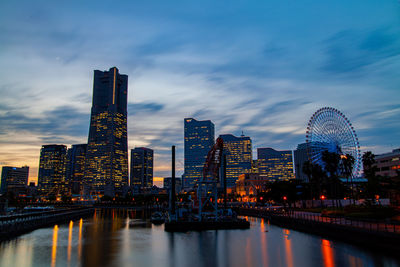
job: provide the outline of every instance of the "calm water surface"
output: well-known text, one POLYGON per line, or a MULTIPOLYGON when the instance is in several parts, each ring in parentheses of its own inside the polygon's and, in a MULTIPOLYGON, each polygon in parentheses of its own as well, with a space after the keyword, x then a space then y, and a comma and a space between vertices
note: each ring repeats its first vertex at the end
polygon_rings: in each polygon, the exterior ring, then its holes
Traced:
POLYGON ((251 222, 251 230, 228 230, 181 233, 165 233, 163 226, 157 226, 142 222, 142 214, 127 210, 113 210, 97 210, 93 218, 75 221, 49 228, 40 229, 10 241, 0 243, 0 266, 33 266, 122 266, 188 266, 192 267, 201 266, 263 266, 278 267, 282 266, 299 267, 385 266, 400 266, 400 261, 388 256, 362 249, 340 242, 332 241, 315 236, 270 225, 265 220, 254 218, 249 218, 251 222))

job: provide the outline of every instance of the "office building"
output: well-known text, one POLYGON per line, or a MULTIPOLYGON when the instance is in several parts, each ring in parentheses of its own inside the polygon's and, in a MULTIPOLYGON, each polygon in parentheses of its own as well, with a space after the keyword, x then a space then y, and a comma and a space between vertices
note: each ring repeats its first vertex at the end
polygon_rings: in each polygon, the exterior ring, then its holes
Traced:
POLYGON ((224 135, 220 135, 223 141, 223 152, 226 156, 226 183, 227 188, 235 186, 237 180, 239 175, 251 172, 252 168, 252 145, 250 137, 244 136, 237 137, 231 134, 226 134, 224 135))
POLYGON ((135 189, 144 188, 151 188, 153 185, 153 150, 148 148, 142 147, 138 147, 131 150, 131 163, 130 182, 130 186, 135 189))
POLYGON ((198 121, 192 118, 184 118, 184 165, 183 186, 186 188, 193 188, 202 176, 203 167, 208 153, 214 145, 214 137, 215 139, 214 130, 214 124, 209 120, 202 121, 198 121))
POLYGON ((309 182, 308 179, 307 175, 303 172, 303 166, 306 161, 308 161, 307 146, 309 145, 306 143, 300 143, 302 144, 298 144, 296 151, 295 149, 293 154, 294 156, 294 161, 295 175, 296 179, 300 180, 304 182, 309 182))
POLYGON ((122 194, 124 187, 128 187, 128 159, 127 136, 127 106, 128 76, 120 74, 117 68, 113 67, 108 71, 104 71, 94 70, 93 99, 89 132, 85 172, 85 191, 99 196, 104 195, 113 196, 115 193, 122 194))
POLYGON ((43 196, 64 194, 67 190, 67 186, 65 177, 66 173, 66 165, 67 147, 64 145, 43 145, 41 149, 40 156, 39 168, 38 179, 38 187, 39 193, 43 196))
POLYGON ((292 152, 291 150, 278 151, 271 148, 258 148, 257 150, 258 170, 261 176, 264 176, 272 180, 287 180, 294 179, 292 152))
POLYGON ((72 147, 68 149, 67 154, 67 164, 66 177, 70 192, 73 194, 83 194, 83 183, 85 171, 85 164, 87 148, 87 144, 75 144, 77 145, 72 145, 72 147))
POLYGON ((396 149, 395 149, 391 152, 378 155, 375 156, 375 164, 374 164, 377 168, 376 176, 377 175, 379 175, 385 177, 394 177, 398 176, 398 172, 400 172, 400 148, 396 149))
POLYGON ((0 190, 0 194, 5 194, 9 192, 13 192, 15 196, 21 195, 22 194, 26 194, 26 190, 28 182, 29 170, 29 166, 17 167, 3 166, 2 168, 1 181, 0 190))

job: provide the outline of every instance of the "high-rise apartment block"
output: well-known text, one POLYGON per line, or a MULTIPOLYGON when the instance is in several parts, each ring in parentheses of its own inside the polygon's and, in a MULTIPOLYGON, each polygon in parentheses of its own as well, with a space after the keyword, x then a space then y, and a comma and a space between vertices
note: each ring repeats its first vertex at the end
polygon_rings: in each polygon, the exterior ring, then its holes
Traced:
POLYGON ((26 194, 26 189, 28 181, 29 171, 29 166, 17 167, 4 166, 2 169, 0 192, 1 194, 5 194, 9 192, 12 192, 16 195, 22 194, 26 194))
POLYGON ((138 147, 131 150, 131 163, 130 182, 130 186, 135 189, 144 188, 151 188, 153 185, 153 150, 148 148, 142 147, 138 147))
POLYGON ((113 67, 107 71, 94 70, 93 99, 89 132, 85 172, 85 185, 90 193, 101 195, 105 194, 112 195, 115 193, 121 193, 124 187, 128 185, 128 164, 127 131, 127 104, 128 76, 120 74, 117 68, 113 67))
POLYGON ((66 179, 70 190, 72 194, 81 194, 83 189, 83 184, 85 172, 85 164, 87 148, 87 144, 77 144, 68 149, 67 156, 66 179))
POLYGON ((202 121, 198 121, 192 118, 184 118, 184 165, 183 186, 186 188, 193 188, 196 184, 201 178, 204 165, 208 153, 214 144, 215 133, 214 124, 209 120, 202 121))
POLYGON ((67 147, 64 145, 43 145, 41 149, 40 156, 39 168, 38 179, 38 188, 40 193, 45 196, 48 195, 53 195, 64 194, 67 190, 67 185, 65 177, 66 171, 66 165, 67 147))
POLYGON ((237 137, 231 134, 219 135, 223 140, 223 152, 226 156, 226 187, 234 187, 239 176, 239 175, 251 172, 252 166, 252 143, 250 137, 244 136, 237 137))
POLYGON ((292 152, 291 150, 278 151, 271 148, 257 148, 258 167, 258 171, 261 176, 265 176, 272 180, 286 180, 293 179, 294 177, 293 167, 292 152))

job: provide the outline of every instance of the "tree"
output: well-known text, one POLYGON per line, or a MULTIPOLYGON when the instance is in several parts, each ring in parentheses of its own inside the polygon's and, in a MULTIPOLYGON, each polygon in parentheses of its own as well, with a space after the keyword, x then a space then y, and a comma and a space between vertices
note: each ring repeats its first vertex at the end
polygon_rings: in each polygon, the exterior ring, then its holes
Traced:
POLYGON ((312 199, 316 196, 317 200, 320 197, 322 184, 326 177, 326 174, 322 167, 318 164, 314 164, 309 161, 305 161, 303 165, 303 172, 307 175, 310 184, 311 198, 312 199))
MULTIPOLYGON (((336 200, 337 201, 339 190, 338 188, 340 184, 340 181, 337 174, 339 169, 340 160, 341 158, 339 154, 334 152, 330 152, 326 150, 327 151, 323 151, 322 156, 322 160, 324 161, 325 165, 325 169, 329 174, 329 181, 330 193, 336 200)), ((336 204, 338 207, 337 203, 336 204)))
POLYGON ((355 161, 355 159, 352 155, 348 154, 347 154, 343 156, 342 155, 341 159, 343 171, 346 177, 348 184, 348 179, 350 176, 351 184, 350 188, 351 190, 351 198, 354 199, 353 194, 353 179, 352 181, 353 175, 352 177, 353 168, 355 161))
POLYGON ((376 175, 377 167, 374 165, 375 161, 375 155, 370 151, 368 151, 363 154, 362 158, 364 171, 364 175, 367 180, 366 189, 365 187, 366 194, 368 198, 373 199, 380 191, 380 180, 378 176, 376 175))

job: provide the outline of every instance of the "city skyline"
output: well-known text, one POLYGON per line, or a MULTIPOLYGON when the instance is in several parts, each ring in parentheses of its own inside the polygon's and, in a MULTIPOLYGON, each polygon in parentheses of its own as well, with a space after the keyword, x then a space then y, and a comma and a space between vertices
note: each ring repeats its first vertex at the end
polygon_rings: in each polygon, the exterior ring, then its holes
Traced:
POLYGON ((212 120, 215 125, 215 135, 228 134, 239 136, 242 131, 253 140, 253 147, 272 147, 279 150, 292 149, 304 142, 306 125, 313 112, 322 106, 331 106, 342 110, 352 122, 359 137, 362 151, 370 150, 377 154, 391 151, 399 147, 400 81, 398 76, 400 43, 398 16, 400 6, 396 0, 383 3, 371 1, 324 3, 313 3, 313 9, 299 8, 300 3, 293 3, 289 6, 276 2, 254 5, 239 3, 211 4, 151 5, 132 3, 117 7, 115 14, 109 12, 107 2, 96 5, 80 4, 79 11, 75 2, 62 5, 38 1, 34 3, 4 3, 0 4, 1 37, 0 64, 3 70, 0 81, 0 94, 3 100, 0 106, 0 166, 30 166, 30 180, 37 180, 40 149, 43 144, 78 144, 86 142, 89 129, 92 81, 92 71, 116 66, 130 77, 128 100, 128 149, 143 146, 154 149, 155 176, 170 176, 170 145, 177 145, 177 170, 179 176, 183 171, 183 118, 191 117, 201 120, 212 120))

